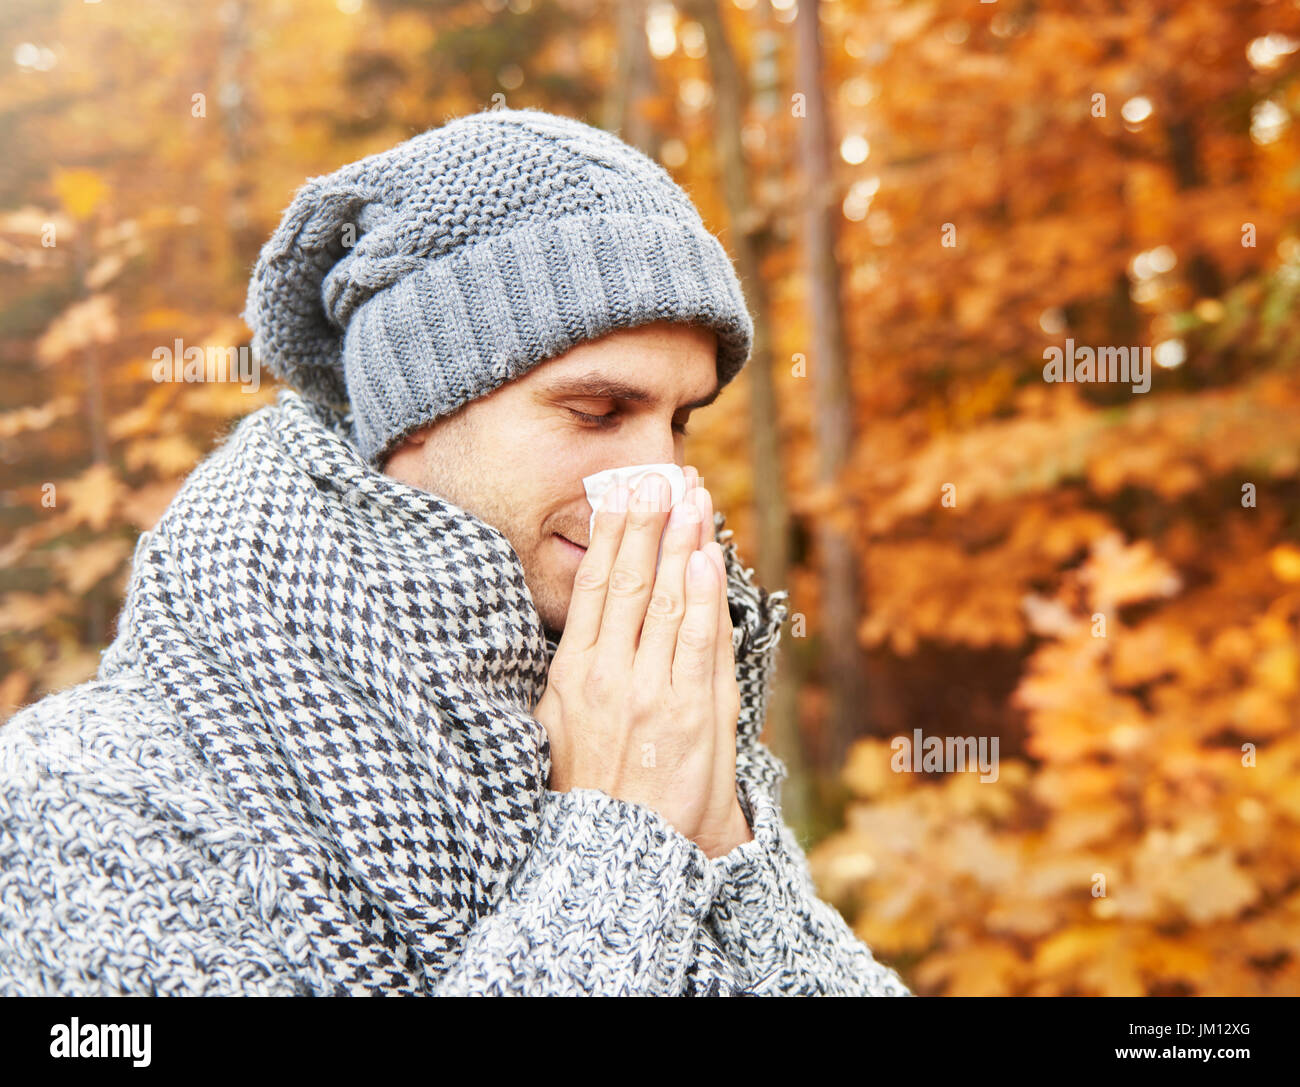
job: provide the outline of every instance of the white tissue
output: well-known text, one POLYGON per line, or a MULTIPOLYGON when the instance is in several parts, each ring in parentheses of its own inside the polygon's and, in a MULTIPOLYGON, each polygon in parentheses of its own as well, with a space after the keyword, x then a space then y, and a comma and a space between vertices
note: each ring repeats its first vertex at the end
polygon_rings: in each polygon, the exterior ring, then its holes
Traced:
POLYGON ((584 478, 583 482, 587 497, 593 511, 589 524, 589 536, 594 529, 595 513, 607 491, 622 477, 632 489, 647 473, 658 473, 667 479, 671 491, 669 509, 684 498, 686 491, 686 481, 683 469, 674 463, 662 464, 634 465, 606 470, 584 478))

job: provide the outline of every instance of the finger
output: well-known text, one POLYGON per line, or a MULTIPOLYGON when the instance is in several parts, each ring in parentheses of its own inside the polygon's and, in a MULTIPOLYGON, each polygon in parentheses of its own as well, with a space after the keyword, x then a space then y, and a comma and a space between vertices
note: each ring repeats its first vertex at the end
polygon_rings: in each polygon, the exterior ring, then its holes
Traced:
POLYGON ((705 487, 699 486, 692 493, 690 497, 696 502, 700 510, 701 519, 699 548, 707 553, 719 572, 723 587, 724 611, 727 579, 726 567, 721 545, 717 543, 714 534, 713 509, 711 496, 705 487))
POLYGON ((711 496, 707 489, 701 484, 696 487, 690 497, 696 502, 701 512, 700 536, 697 547, 703 549, 714 539, 713 516, 713 506, 711 496))
POLYGON ((693 466, 687 465, 683 469, 686 484, 684 493, 689 494, 695 487, 699 485, 700 478, 698 470, 693 466))
POLYGON ((568 649, 587 650, 598 640, 606 599, 610 572, 618 552, 623 535, 629 494, 626 483, 620 479, 607 493, 596 511, 588 548, 577 570, 561 643, 568 649))
POLYGON ((626 671, 632 666, 655 577, 655 567, 670 500, 670 488, 662 475, 653 472, 647 474, 636 487, 629 502, 621 541, 610 571, 598 641, 598 651, 611 667, 626 671))
POLYGON ((707 552, 718 569, 722 581, 725 595, 727 576, 725 560, 721 545, 717 542, 714 533, 714 523, 711 498, 707 491, 701 488, 704 496, 700 501, 702 505, 702 514, 704 521, 702 528, 703 541, 699 544, 700 549, 707 552))
POLYGON ((709 554, 712 563, 720 570, 721 588, 717 617, 718 629, 715 658, 714 688, 716 731, 715 738, 715 778, 711 803, 711 817, 723 824, 729 823, 733 807, 737 804, 736 759, 738 740, 738 721, 741 708, 732 638, 733 626, 728 602, 725 555, 721 545, 714 540, 701 550, 709 554))
POLYGON ((663 679, 670 676, 678 634, 685 611, 685 573, 688 560, 697 543, 699 510, 693 502, 683 501, 675 505, 665 528, 662 557, 642 629, 634 669, 647 678, 663 679))
POLYGON ((726 592, 725 559, 721 546, 715 541, 703 550, 711 553, 711 558, 721 564, 724 572, 718 612, 719 625, 715 659, 714 693, 717 728, 715 747, 716 780, 714 795, 719 806, 718 818, 726 820, 736 802, 736 761, 739 715, 742 708, 736 674, 736 666, 733 645, 733 625, 726 592))
POLYGON ((728 581, 726 567, 725 556, 721 545, 715 541, 711 541, 703 550, 708 555, 717 570, 722 589, 721 595, 720 620, 725 623, 729 635, 732 627, 731 617, 726 595, 728 581))
POLYGON ((692 552, 687 564, 686 578, 685 611, 678 634, 672 670, 673 688, 682 693, 688 692, 712 702, 718 622, 717 617, 719 582, 715 567, 705 552, 697 550, 692 552))
POLYGON ((718 613, 718 630, 715 663, 718 679, 735 676, 735 662, 733 644, 733 627, 726 589, 725 558, 720 544, 715 541, 702 550, 711 555, 711 559, 719 569, 722 582, 718 613))

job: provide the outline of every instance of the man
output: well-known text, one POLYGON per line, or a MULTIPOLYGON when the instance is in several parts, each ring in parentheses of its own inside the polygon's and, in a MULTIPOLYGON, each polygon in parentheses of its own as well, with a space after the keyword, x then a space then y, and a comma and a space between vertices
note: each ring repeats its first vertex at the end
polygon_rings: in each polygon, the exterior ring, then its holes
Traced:
POLYGON ((682 433, 689 413, 711 402, 747 359, 752 328, 730 261, 666 171, 609 134, 536 110, 497 111, 465 117, 303 186, 259 258, 246 310, 257 356, 288 383, 275 404, 250 414, 190 476, 156 527, 139 539, 117 636, 93 681, 47 697, 0 728, 0 866, 0 993, 319 994, 624 994, 805 993, 910 994, 813 891, 803 854, 778 812, 783 765, 757 740, 785 601, 753 585, 694 471, 689 496, 672 508, 656 474, 591 515, 581 480, 603 468, 682 461, 682 433), (75 750, 53 773, 42 759, 75 750))

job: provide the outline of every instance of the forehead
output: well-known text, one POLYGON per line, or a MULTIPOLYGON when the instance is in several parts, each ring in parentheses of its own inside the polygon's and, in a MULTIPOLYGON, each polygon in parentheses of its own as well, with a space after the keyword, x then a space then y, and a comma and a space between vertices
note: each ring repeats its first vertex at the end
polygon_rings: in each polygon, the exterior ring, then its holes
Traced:
POLYGON ((664 399, 699 401, 716 395, 716 336, 711 330, 684 325, 661 323, 629 330, 619 330, 597 340, 583 342, 544 363, 525 376, 529 385, 543 393, 615 397, 649 403, 664 399))
POLYGON ((702 327, 673 322, 657 322, 628 329, 615 329, 598 338, 581 341, 551 361, 569 364, 577 360, 613 360, 625 358, 702 358, 715 356, 717 339, 714 331, 702 327))

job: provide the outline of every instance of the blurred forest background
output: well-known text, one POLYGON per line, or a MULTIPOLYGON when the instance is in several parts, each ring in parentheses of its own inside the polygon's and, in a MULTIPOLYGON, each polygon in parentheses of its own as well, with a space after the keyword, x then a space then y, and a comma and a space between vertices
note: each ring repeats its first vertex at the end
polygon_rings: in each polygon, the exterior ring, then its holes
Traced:
POLYGON ((135 541, 232 421, 274 398, 273 384, 155 382, 153 352, 176 342, 233 349, 250 341, 239 315, 255 254, 302 181, 467 112, 534 105, 616 130, 670 169, 736 260, 758 326, 753 361, 687 445, 763 584, 792 592, 767 740, 791 765, 786 814, 808 845, 819 890, 920 994, 1300 994, 1300 4, 1292 0, 801 0, 216 0, 8 0, 0 14, 0 461, 0 720, 46 693, 90 678, 111 636, 135 541), (1044 350, 1075 344, 1154 348, 1152 386, 1044 382, 1044 350), (999 775, 894 772, 892 738, 924 735, 999 738, 999 775))

